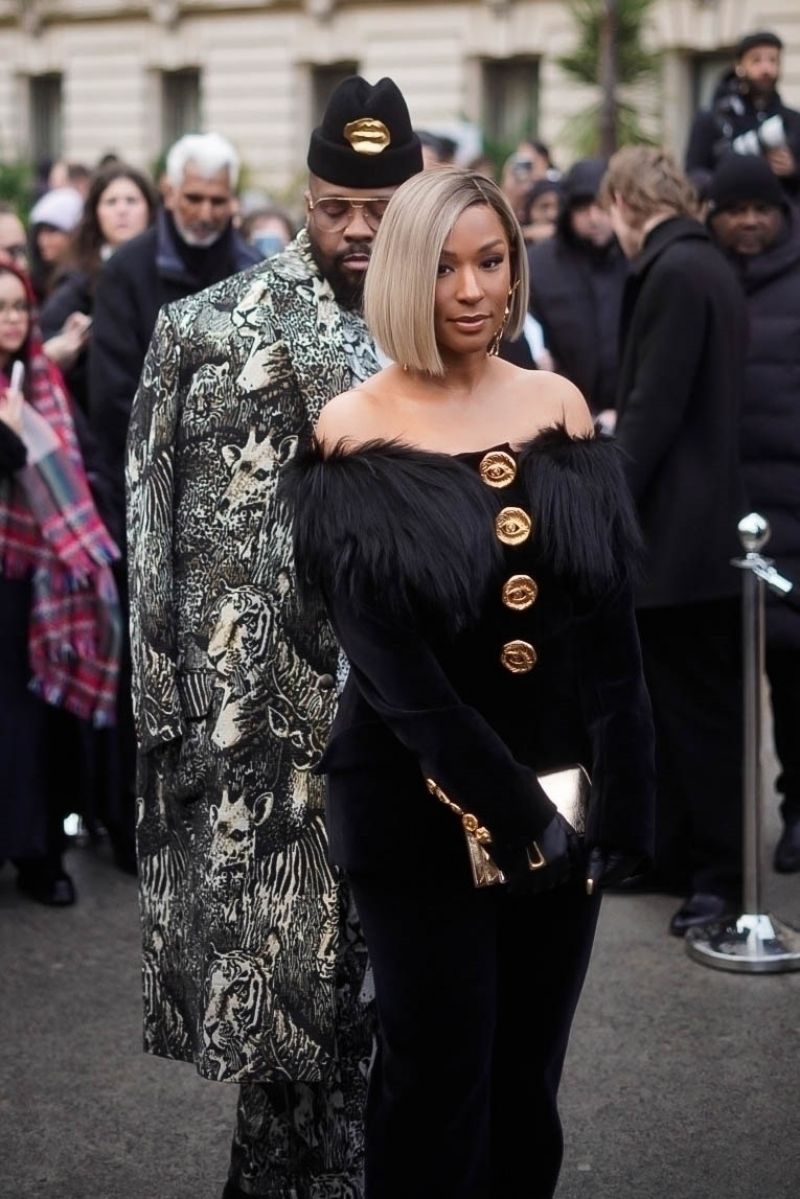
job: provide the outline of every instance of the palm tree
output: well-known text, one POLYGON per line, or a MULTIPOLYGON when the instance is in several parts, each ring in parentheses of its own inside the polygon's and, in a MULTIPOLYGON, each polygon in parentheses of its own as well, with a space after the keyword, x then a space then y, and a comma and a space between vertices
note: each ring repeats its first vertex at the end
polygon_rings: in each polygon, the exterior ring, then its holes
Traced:
POLYGON ((619 145, 633 142, 650 142, 654 140, 642 129, 637 108, 619 98, 619 86, 629 87, 644 81, 656 73, 660 56, 647 50, 641 41, 653 0, 570 0, 569 5, 576 27, 578 39, 575 49, 558 60, 562 69, 582 84, 601 89, 601 98, 569 119, 564 134, 580 156, 599 154, 607 158, 619 145))

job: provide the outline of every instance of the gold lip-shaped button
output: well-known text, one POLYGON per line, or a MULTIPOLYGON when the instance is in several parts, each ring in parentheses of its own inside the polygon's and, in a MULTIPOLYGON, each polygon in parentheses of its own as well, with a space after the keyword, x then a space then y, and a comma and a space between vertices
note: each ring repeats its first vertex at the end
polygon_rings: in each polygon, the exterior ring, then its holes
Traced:
POLYGON ((517 476, 517 465, 513 458, 508 454, 502 451, 489 451, 481 460, 479 464, 479 471, 482 481, 491 487, 500 489, 509 486, 517 476))
POLYGON ((532 519, 523 509, 516 507, 504 507, 497 515, 495 522, 496 534, 499 540, 505 544, 514 546, 523 543, 530 536, 532 528, 532 519))
POLYGON ((523 674, 532 670, 537 661, 537 655, 533 646, 528 642, 521 640, 512 640, 503 645, 500 657, 502 665, 510 672, 514 674, 523 674))
POLYGON ((525 574, 518 574, 510 577, 504 584, 502 590, 502 601, 505 606, 516 611, 524 611, 535 603, 538 596, 538 586, 534 579, 525 574))

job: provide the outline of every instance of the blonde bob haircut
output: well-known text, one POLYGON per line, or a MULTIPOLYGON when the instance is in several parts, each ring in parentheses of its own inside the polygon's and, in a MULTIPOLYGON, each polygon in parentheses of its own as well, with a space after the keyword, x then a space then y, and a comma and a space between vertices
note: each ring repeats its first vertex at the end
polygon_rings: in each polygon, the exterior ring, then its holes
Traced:
POLYGON ((469 208, 481 204, 496 212, 508 241, 512 290, 504 335, 513 339, 521 333, 526 315, 528 298, 528 268, 526 248, 521 228, 498 185, 477 172, 446 167, 427 170, 406 181, 393 196, 375 238, 364 290, 364 315, 368 326, 383 351, 400 365, 441 377, 445 371, 435 337, 434 312, 437 272, 442 250, 458 218, 469 208))

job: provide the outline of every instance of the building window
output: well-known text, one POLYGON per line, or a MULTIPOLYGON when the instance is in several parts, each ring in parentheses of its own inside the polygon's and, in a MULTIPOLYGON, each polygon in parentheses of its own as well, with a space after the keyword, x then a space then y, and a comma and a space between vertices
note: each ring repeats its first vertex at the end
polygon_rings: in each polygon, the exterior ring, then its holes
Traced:
POLYGON ((535 136, 538 128, 538 108, 539 72, 537 59, 519 57, 510 59, 483 62, 482 111, 482 122, 487 141, 510 152, 522 138, 535 136))
POLYGON ((334 90, 344 79, 359 73, 358 64, 354 62, 339 62, 332 64, 311 66, 311 81, 312 127, 316 127, 320 123, 331 94, 334 90))
POLYGON ((32 77, 29 81, 30 142, 32 158, 35 162, 47 158, 56 160, 62 153, 62 75, 53 73, 32 77))
POLYGON ((162 133, 162 144, 168 147, 185 134, 201 131, 201 75, 199 69, 187 68, 162 73, 161 91, 162 133))
POLYGON ((725 74, 732 70, 733 55, 732 51, 717 51, 710 53, 693 55, 690 64, 693 107, 695 111, 699 108, 708 108, 712 105, 715 91, 725 74))

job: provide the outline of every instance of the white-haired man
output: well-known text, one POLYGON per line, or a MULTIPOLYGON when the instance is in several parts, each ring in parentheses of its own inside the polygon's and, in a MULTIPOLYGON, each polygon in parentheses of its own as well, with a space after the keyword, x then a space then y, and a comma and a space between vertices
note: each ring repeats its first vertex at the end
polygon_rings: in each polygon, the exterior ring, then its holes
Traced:
POLYGON ((232 226, 240 162, 233 146, 217 133, 187 134, 172 146, 167 156, 165 201, 154 226, 124 245, 103 268, 97 286, 90 357, 90 414, 115 482, 119 530, 124 526, 124 451, 131 406, 147 350, 161 305, 189 296, 259 261, 260 254, 241 240, 232 226))
MULTIPOLYGON (((124 547, 124 456, 131 407, 161 305, 185 298, 256 263, 262 256, 239 237, 232 224, 239 171, 239 157, 229 141, 215 133, 185 135, 171 147, 166 161, 167 184, 164 205, 153 226, 121 247, 103 267, 97 284, 89 359, 89 401, 91 422, 100 443, 115 538, 124 547)), ((130 697, 129 654, 124 654, 115 738, 119 741, 109 764, 117 776, 109 782, 117 798, 108 814, 109 832, 118 866, 135 872, 134 803, 135 739, 130 697)), ((116 568, 121 594, 127 593, 125 560, 116 568)))

